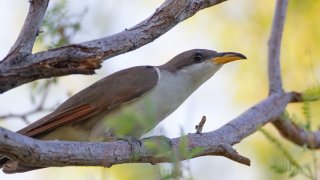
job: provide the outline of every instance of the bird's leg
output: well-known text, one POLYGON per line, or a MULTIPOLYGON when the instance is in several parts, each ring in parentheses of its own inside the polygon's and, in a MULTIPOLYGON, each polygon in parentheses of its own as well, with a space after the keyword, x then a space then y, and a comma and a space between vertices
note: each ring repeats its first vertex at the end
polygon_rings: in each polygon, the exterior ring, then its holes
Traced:
POLYGON ((138 153, 140 148, 142 144, 142 142, 137 138, 131 136, 117 135, 113 133, 109 132, 107 132, 106 134, 105 132, 105 137, 106 141, 121 141, 121 140, 125 141, 129 143, 131 147, 131 151, 135 158, 136 157, 137 157, 139 153, 138 153))
MULTIPOLYGON (((127 142, 130 144, 132 153, 133 154, 133 158, 139 158, 140 150, 141 146, 143 146, 149 150, 153 153, 159 155, 167 155, 172 153, 172 143, 171 139, 165 136, 155 136, 144 138, 141 140, 135 137, 130 136, 118 135, 117 135, 113 133, 109 132, 105 134, 105 138, 109 141, 117 141, 122 140, 127 142)), ((152 163, 150 164, 154 164, 156 163, 152 163)))
POLYGON ((120 136, 116 139, 119 140, 123 140, 129 143, 131 147, 131 151, 133 155, 132 159, 133 158, 135 159, 139 157, 141 145, 142 145, 142 142, 137 138, 129 136, 120 136))

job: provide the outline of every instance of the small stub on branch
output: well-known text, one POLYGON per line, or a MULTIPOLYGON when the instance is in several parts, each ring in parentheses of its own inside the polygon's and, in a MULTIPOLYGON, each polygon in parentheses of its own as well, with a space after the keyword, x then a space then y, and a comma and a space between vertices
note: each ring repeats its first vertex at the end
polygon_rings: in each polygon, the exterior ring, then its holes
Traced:
POLYGON ((203 116, 199 124, 195 126, 196 132, 196 134, 198 134, 202 133, 202 130, 204 125, 206 121, 206 116, 203 116))
POLYGON ((228 144, 223 144, 222 143, 221 148, 223 148, 223 150, 221 155, 232 160, 245 165, 250 166, 251 162, 249 158, 243 156, 237 153, 237 151, 228 144))

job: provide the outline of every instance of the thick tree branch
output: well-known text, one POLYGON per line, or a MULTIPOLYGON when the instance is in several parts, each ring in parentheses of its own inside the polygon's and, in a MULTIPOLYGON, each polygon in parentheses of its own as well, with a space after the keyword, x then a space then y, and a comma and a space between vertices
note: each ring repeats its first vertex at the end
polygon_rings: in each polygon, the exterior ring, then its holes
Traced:
POLYGON ((182 21, 190 17, 200 10, 220 3, 226 0, 166 0, 155 12, 153 15, 135 26, 113 35, 109 36, 103 38, 77 44, 73 44, 51 50, 25 56, 13 55, 0 63, 0 93, 4 92, 20 85, 39 79, 54 77, 72 74, 93 74, 95 69, 100 68, 103 60, 134 50, 144 45, 153 41, 168 31, 182 21))
POLYGON ((268 52, 268 65, 269 85, 269 93, 283 92, 280 65, 280 51, 281 45, 282 35, 285 19, 288 2, 287 0, 277 0, 276 5, 275 12, 273 20, 273 24, 271 33, 270 38, 268 43, 269 47, 268 52))
POLYGON ((0 153, 15 160, 18 160, 21 165, 39 167, 76 165, 91 166, 110 166, 115 164, 139 162, 140 163, 150 163, 154 164, 162 162, 172 162, 172 154, 178 155, 180 160, 189 159, 196 157, 208 155, 216 155, 223 156, 243 164, 250 165, 250 160, 236 153, 232 146, 254 132, 263 125, 279 117, 292 98, 291 93, 284 94, 280 93, 271 95, 267 99, 252 107, 238 117, 228 123, 217 130, 211 132, 198 134, 196 133, 183 137, 171 139, 172 148, 165 153, 155 153, 151 150, 143 146, 136 148, 132 148, 128 142, 122 141, 101 143, 81 142, 45 141, 37 140, 22 136, 0 128, 0 153), (187 153, 183 154, 176 154, 181 147, 182 141, 186 141, 187 137, 187 153))
MULTIPOLYGON (((19 165, 31 167, 72 166, 100 166, 111 167, 112 165, 126 163, 148 163, 155 164, 163 162, 173 162, 176 156, 179 160, 190 159, 196 157, 210 155, 221 155, 243 164, 249 165, 250 163, 249 159, 239 155, 230 145, 222 141, 213 141, 209 139, 216 134, 207 135, 205 134, 191 134, 187 136, 188 139, 192 140, 187 147, 181 146, 182 142, 187 138, 183 137, 171 139, 171 148, 165 149, 161 147, 152 148, 145 142, 150 140, 158 141, 158 137, 152 137, 142 141, 143 145, 133 149, 131 144, 126 141, 121 141, 97 143, 91 142, 77 142, 55 141, 43 141, 30 138, 11 132, 0 127, 0 153, 4 154, 13 159, 19 161, 19 165), (185 154, 179 153, 182 149, 188 151, 185 154), (198 149, 197 153, 192 153, 196 148, 198 149), (209 144, 202 143, 203 140, 209 144)), ((213 139, 217 139, 220 137, 216 137, 213 139)))
POLYGON ((29 0, 30 4, 29 11, 23 26, 17 39, 10 51, 8 55, 4 60, 9 60, 13 58, 18 55, 25 56, 31 53, 37 34, 38 36, 39 28, 41 27, 45 14, 49 1, 50 0, 29 0))

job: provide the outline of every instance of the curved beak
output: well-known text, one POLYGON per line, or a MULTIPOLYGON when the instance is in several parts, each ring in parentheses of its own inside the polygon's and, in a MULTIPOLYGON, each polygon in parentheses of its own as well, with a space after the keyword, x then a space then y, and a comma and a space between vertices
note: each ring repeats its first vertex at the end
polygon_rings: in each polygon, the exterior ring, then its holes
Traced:
POLYGON ((213 57, 210 61, 216 64, 225 64, 229 62, 231 62, 237 60, 243 59, 247 59, 246 56, 245 56, 242 54, 234 52, 221 52, 223 53, 218 53, 217 56, 213 57))

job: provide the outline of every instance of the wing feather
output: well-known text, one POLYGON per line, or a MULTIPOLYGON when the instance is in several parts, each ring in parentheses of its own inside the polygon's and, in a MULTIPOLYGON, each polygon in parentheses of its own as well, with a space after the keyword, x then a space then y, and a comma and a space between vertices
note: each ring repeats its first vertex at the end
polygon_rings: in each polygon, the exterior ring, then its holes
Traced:
POLYGON ((44 119, 45 121, 39 123, 39 122, 33 126, 29 126, 25 128, 18 131, 18 133, 23 134, 27 136, 34 137, 41 134, 51 131, 51 130, 69 123, 78 121, 85 118, 82 117, 87 117, 94 112, 95 108, 87 104, 86 104, 66 111, 53 117, 53 118, 48 119, 44 119))
POLYGON ((155 68, 151 66, 137 66, 117 72, 100 80, 71 97, 57 108, 55 111, 41 119, 18 131, 21 134, 32 137, 36 137, 49 132, 57 128, 70 123, 80 122, 86 120, 90 120, 90 118, 102 112, 107 114, 110 111, 118 107, 122 104, 134 100, 143 95, 154 87, 158 81, 158 74, 155 68))

